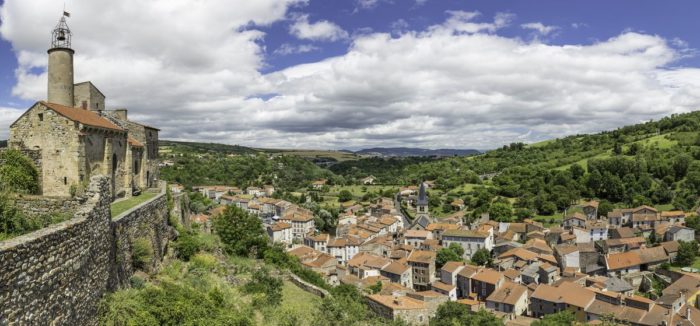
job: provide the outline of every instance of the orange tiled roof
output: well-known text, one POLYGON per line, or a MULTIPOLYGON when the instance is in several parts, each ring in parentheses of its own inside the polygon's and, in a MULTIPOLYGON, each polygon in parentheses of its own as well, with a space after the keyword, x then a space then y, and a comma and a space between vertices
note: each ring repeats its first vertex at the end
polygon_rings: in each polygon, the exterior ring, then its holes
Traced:
POLYGON ((127 141, 129 142, 127 143, 133 147, 144 147, 144 145, 142 143, 135 139, 131 137, 128 137, 127 141))
POLYGON ((89 126, 118 131, 123 131, 125 130, 96 113, 91 111, 79 108, 74 108, 58 104, 41 101, 40 103, 46 107, 69 119, 89 126))

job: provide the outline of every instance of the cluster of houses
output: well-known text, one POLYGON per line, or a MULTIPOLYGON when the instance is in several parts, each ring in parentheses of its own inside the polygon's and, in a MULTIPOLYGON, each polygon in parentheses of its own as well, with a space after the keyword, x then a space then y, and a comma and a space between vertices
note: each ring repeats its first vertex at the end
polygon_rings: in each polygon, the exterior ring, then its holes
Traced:
MULTIPOLYGON (((299 258, 305 266, 321 274, 332 284, 352 284, 366 291, 368 304, 375 312, 387 318, 405 320, 412 324, 428 324, 440 304, 453 300, 475 311, 486 309, 503 318, 507 325, 527 325, 543 316, 565 310, 571 311, 580 323, 598 323, 607 318, 631 325, 694 325, 700 322, 700 302, 696 299, 700 291, 700 275, 661 269, 663 264, 672 262, 679 250, 679 241, 695 241, 695 230, 684 226, 686 213, 680 211, 660 212, 649 206, 615 210, 604 216, 598 216, 598 202, 592 201, 579 206, 581 211, 567 215, 559 226, 549 227, 529 219, 516 223, 501 223, 489 220, 487 214, 467 226, 456 216, 436 220, 428 217, 407 223, 396 209, 394 199, 383 198, 363 209, 354 206, 343 213, 335 236, 313 232, 303 235, 303 244, 291 244, 289 253, 299 258), (493 257, 489 267, 460 262, 449 262, 437 267, 436 257, 439 250, 455 243, 464 249, 463 261, 468 261, 478 249, 487 249, 493 257), (653 232, 656 242, 648 243, 653 232)), ((424 202, 422 185, 413 199, 413 189, 403 189, 418 208, 424 202)))
POLYGON ((629 325, 694 325, 700 322, 700 300, 700 274, 663 270, 662 265, 673 262, 678 253, 681 241, 695 241, 695 230, 685 226, 686 213, 679 211, 660 211, 648 206, 613 210, 602 217, 598 212, 598 203, 593 201, 580 205, 575 213, 568 214, 558 226, 545 227, 542 223, 528 219, 515 223, 492 222, 486 213, 468 225, 463 223, 463 211, 438 220, 429 215, 426 187, 430 185, 423 184, 419 187, 403 187, 395 198, 381 198, 365 206, 357 204, 347 207, 339 216, 335 234, 319 233, 315 228, 313 212, 287 201, 271 198, 274 188, 196 187, 202 194, 224 205, 234 205, 260 217, 272 242, 285 244, 290 254, 298 258, 304 266, 319 273, 331 284, 350 284, 364 290, 369 308, 389 319, 402 319, 412 324, 427 325, 441 303, 453 300, 473 311, 487 309, 503 319, 507 325, 528 325, 543 316, 565 310, 571 311, 580 323, 598 323, 607 317, 629 325), (450 261, 438 267, 438 251, 453 244, 464 249, 463 262, 450 261), (492 261, 488 267, 467 263, 478 250, 490 251, 492 261), (414 209, 415 217, 411 220, 402 215, 397 200, 406 201, 414 209))

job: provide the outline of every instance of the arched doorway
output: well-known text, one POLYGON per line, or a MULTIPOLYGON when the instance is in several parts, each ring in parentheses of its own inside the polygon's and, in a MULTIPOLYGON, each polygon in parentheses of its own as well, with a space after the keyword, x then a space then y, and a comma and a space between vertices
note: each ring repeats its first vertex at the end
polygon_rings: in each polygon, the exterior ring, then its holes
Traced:
POLYGON ((115 153, 114 155, 113 153, 112 158, 111 180, 112 195, 114 200, 115 197, 116 199, 116 173, 118 165, 117 157, 115 153))

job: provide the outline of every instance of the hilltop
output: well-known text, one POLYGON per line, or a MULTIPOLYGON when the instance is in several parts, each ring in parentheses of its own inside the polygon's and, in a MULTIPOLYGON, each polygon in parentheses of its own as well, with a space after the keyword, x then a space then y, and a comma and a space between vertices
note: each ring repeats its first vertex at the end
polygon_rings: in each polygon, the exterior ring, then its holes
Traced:
POLYGON ((429 149, 417 148, 403 147, 385 148, 379 147, 377 148, 372 148, 359 150, 354 152, 356 154, 361 155, 385 157, 431 157, 435 156, 439 157, 448 156, 468 156, 482 153, 478 150, 472 149, 429 149))

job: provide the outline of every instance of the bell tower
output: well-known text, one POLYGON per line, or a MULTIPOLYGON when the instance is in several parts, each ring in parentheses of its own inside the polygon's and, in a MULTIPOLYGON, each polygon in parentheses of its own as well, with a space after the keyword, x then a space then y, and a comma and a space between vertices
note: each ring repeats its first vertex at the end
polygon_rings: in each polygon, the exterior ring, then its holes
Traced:
POLYGON ((47 102, 60 104, 65 106, 74 107, 74 81, 73 58, 74 52, 71 48, 71 32, 66 22, 66 18, 70 15, 65 11, 52 33, 51 46, 48 52, 49 59, 48 62, 48 75, 47 102))

